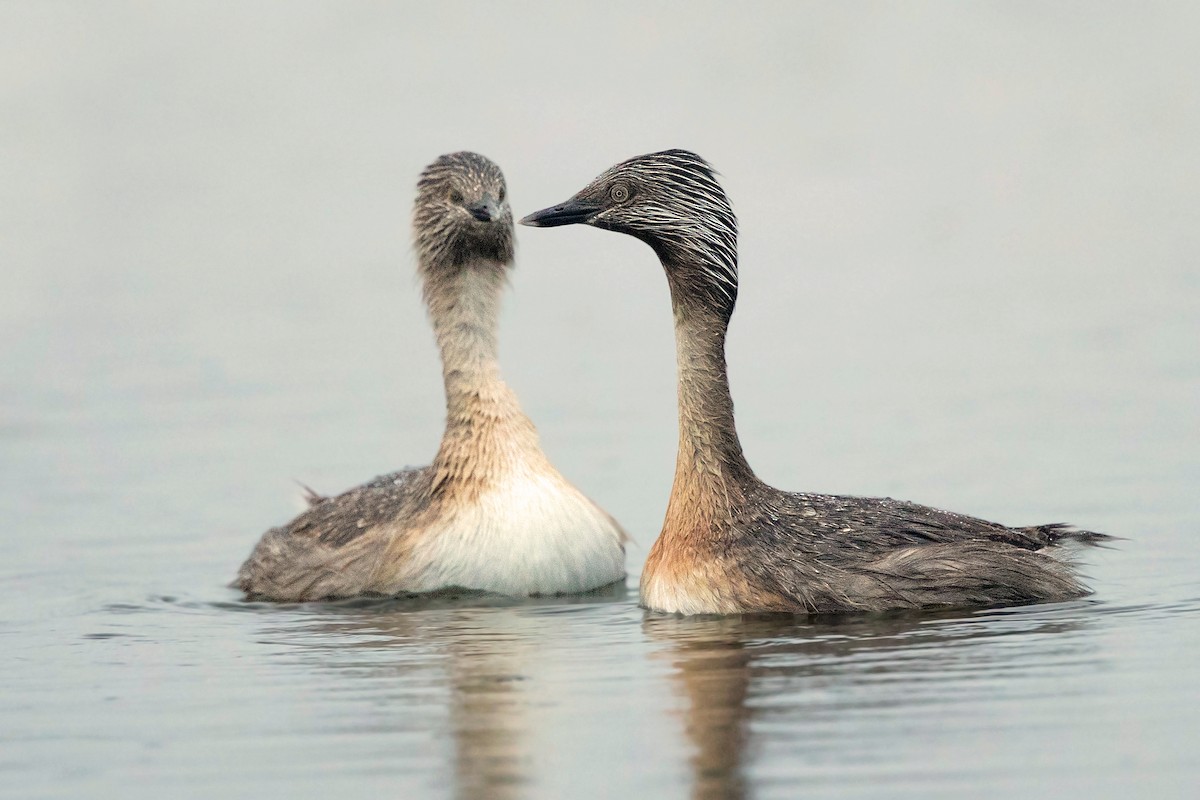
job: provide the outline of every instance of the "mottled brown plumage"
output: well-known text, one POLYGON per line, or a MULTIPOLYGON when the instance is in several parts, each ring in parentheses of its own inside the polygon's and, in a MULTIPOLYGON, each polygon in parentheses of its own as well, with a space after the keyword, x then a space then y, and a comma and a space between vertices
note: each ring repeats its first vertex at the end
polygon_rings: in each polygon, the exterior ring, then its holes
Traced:
POLYGON ((676 328, 679 406, 679 446, 675 476, 663 528, 648 557, 641 583, 642 603, 650 609, 689 614, 767 611, 810 612, 1005 605, 1066 599, 1087 593, 1060 546, 1068 542, 1093 543, 1109 537, 1060 525, 1015 528, 896 500, 784 492, 758 480, 744 457, 735 427, 724 354, 726 331, 737 297, 737 223, 731 207, 709 164, 691 152, 672 150, 633 158, 606 171, 567 202, 527 216, 521 223, 543 227, 579 223, 635 236, 649 244, 660 257, 670 288, 676 328))
POLYGON ((496 337, 499 296, 513 257, 513 224, 501 171, 485 157, 465 152, 442 156, 421 173, 413 220, 414 240, 426 302, 442 357, 447 409, 446 426, 438 452, 431 466, 388 474, 334 497, 323 497, 305 487, 309 509, 284 526, 267 531, 239 571, 235 585, 252 597, 285 601, 312 600, 368 594, 389 595, 463 589, 518 595, 584 592, 623 579, 624 533, 612 518, 586 498, 555 469, 541 450, 536 430, 499 374, 496 337))

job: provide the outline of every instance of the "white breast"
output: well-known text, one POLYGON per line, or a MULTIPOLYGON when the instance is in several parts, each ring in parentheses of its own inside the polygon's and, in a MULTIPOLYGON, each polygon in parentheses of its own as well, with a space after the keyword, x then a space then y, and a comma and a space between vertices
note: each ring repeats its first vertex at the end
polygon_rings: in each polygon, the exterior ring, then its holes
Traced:
POLYGON ((686 615, 736 613, 737 609, 729 607, 721 599, 713 588, 696 581, 686 584, 656 575, 645 573, 640 588, 641 603, 644 607, 653 611, 686 615))
POLYGON ((456 505, 424 532, 412 554, 412 563, 404 570, 402 591, 425 592, 450 587, 462 587, 515 595, 578 593, 613 583, 624 577, 623 535, 609 517, 558 474, 518 470, 472 502, 456 505))

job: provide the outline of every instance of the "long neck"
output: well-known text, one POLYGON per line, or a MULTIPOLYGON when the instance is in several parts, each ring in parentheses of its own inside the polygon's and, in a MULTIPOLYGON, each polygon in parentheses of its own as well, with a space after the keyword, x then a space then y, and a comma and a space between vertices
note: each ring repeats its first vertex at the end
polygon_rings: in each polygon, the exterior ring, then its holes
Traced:
POLYGON ((426 295, 431 320, 442 359, 447 408, 451 417, 476 406, 478 400, 488 397, 503 385, 499 372, 497 335, 500 295, 503 283, 503 267, 497 264, 465 264, 428 279, 426 295))
POLYGON ((704 523, 706 527, 716 518, 723 517, 743 499, 746 487, 756 479, 744 456, 735 425, 724 350, 728 322, 726 315, 695 299, 686 288, 671 280, 677 354, 679 423, 679 445, 676 470, 668 514, 668 523, 704 523))
POLYGON ((435 464, 440 481, 448 477, 479 479, 495 472, 514 449, 512 443, 536 446, 536 437, 531 424, 521 411, 515 396, 500 377, 497 336, 500 296, 504 281, 504 266, 494 262, 482 261, 462 265, 427 278, 426 297, 437 343, 441 353, 447 410, 446 428, 435 464))

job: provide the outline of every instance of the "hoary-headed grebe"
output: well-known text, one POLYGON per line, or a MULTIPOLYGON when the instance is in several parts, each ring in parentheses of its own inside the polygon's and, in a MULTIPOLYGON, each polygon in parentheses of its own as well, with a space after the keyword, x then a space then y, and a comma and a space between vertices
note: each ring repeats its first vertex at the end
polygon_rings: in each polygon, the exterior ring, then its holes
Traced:
POLYGON ((284 526, 267 531, 240 569, 234 585, 251 597, 280 601, 306 601, 368 594, 395 595, 455 589, 478 590, 510 595, 577 594, 623 580, 625 533, 615 521, 564 478, 542 452, 536 430, 499 374, 496 337, 499 297, 514 256, 513 223, 502 173, 494 163, 475 153, 461 152, 442 156, 426 168, 419 179, 413 227, 421 281, 443 363, 447 418, 441 445, 431 466, 390 473, 331 498, 309 494, 310 508, 284 526))
POLYGON ((907 502, 893 500, 779 491, 758 479, 746 461, 736 432, 723 347, 737 292, 737 224, 732 208, 710 165, 691 151, 669 150, 630 159, 607 170, 566 202, 528 215, 522 224, 544 227, 581 223, 631 235, 651 245, 665 269, 674 310, 678 375, 679 445, 676 470, 663 528, 648 557, 641 581, 642 604, 649 609, 686 614, 722 614, 765 611, 820 612, 1007 605, 1072 598, 1088 593, 1056 546, 1070 541, 1095 542, 1108 537, 1058 524, 1014 528, 907 502))

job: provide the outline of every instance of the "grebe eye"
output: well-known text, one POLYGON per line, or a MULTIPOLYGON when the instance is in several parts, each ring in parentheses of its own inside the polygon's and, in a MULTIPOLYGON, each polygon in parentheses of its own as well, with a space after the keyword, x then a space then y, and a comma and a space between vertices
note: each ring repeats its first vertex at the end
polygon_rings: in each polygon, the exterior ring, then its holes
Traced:
POLYGON ((449 197, 452 202, 457 203, 462 203, 464 198, 462 193, 457 190, 451 190, 449 197))
POLYGON ((630 198, 630 190, 625 184, 615 184, 610 191, 610 196, 613 201, 617 203, 624 203, 630 198))
POLYGON ((499 190, 498 195, 498 202, 504 202, 506 195, 506 187, 502 186, 499 190))

